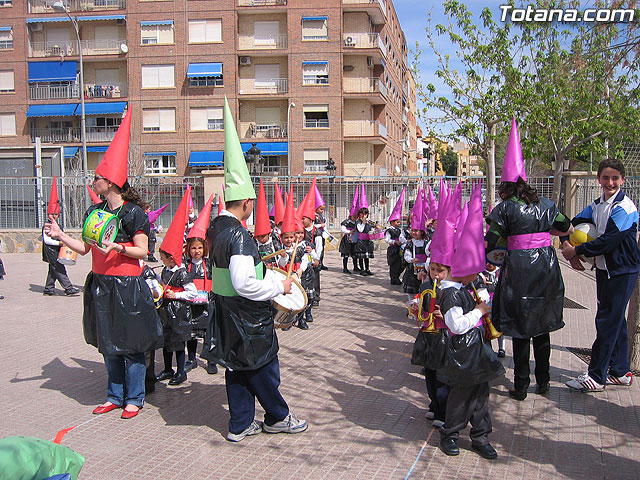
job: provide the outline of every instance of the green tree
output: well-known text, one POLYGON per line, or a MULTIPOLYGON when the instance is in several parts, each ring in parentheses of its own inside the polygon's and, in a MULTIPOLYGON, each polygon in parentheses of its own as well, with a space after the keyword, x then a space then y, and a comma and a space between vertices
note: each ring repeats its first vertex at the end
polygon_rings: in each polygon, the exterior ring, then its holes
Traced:
POLYGON ((453 151, 452 147, 448 146, 446 150, 437 149, 437 158, 441 161, 443 170, 445 171, 447 176, 458 176, 458 154, 453 151))

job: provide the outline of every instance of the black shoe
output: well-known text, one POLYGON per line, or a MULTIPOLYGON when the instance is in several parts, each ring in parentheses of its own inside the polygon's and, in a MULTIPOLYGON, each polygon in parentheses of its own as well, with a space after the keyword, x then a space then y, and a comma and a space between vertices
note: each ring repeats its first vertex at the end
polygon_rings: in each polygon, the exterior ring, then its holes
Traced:
POLYGON ((312 323, 313 321, 313 316, 310 314, 309 314, 305 317, 305 321, 308 323, 312 323))
POLYGON ((210 374, 214 374, 218 373, 218 368, 216 364, 212 362, 208 362, 207 365, 207 373, 210 374))
POLYGON ((472 450, 479 454, 481 456, 486 459, 496 459, 498 455, 496 451, 489 443, 482 445, 472 444, 472 450))
POLYGON ((499 349, 497 353, 497 356, 500 358, 504 358, 506 354, 504 350, 503 349, 499 349))
POLYGON ((391 280, 390 283, 392 285, 402 285, 402 282, 398 280, 394 281, 395 280, 391 280))
POLYGON ((174 371, 172 370, 163 370, 156 378, 157 381, 162 381, 170 379, 174 377, 174 371))
POLYGON ((70 289, 65 290, 65 295, 69 296, 74 295, 80 293, 80 290, 74 287, 68 288, 70 289))
POLYGON ((512 389, 514 390, 509 390, 509 396, 514 399, 519 401, 523 401, 527 396, 527 392, 525 391, 518 390, 512 389))
POLYGON ((187 376, 186 372, 181 374, 177 373, 169 380, 168 384, 172 386, 178 385, 182 383, 187 380, 187 376))
POLYGON ((194 367, 194 362, 192 361, 186 361, 185 364, 185 372, 187 372, 191 371, 194 367))
POLYGON ((456 456, 460 453, 458 445, 457 440, 453 438, 446 438, 441 440, 440 445, 442 450, 446 455, 451 456, 456 456))
POLYGON ((2 295, 0 295, 0 300, 4 299, 5 297, 2 295))
POLYGON ((321 265, 321 270, 329 270, 329 268, 324 265, 321 265))
POLYGON ((44 290, 43 293, 44 296, 56 296, 56 293, 53 291, 44 290))
POLYGON ((151 255, 150 254, 147 258, 147 261, 150 262, 158 262, 158 260, 155 256, 151 255))
POLYGON ((319 300, 314 300, 312 303, 312 307, 318 307, 319 305, 319 300))
POLYGON ((360 270, 359 273, 361 276, 368 276, 367 272, 365 271, 367 270, 360 270))
POLYGON ((309 328, 308 324, 307 323, 303 318, 301 318, 298 320, 297 327, 303 330, 308 330, 309 328))
POLYGON ((353 271, 355 272, 359 272, 362 270, 358 267, 353 267, 353 271))
POLYGON ((343 273, 347 274, 351 274, 352 272, 349 270, 345 268, 343 269, 343 273))
POLYGON ((535 393, 539 395, 544 395, 548 393, 549 387, 549 383, 544 383, 546 384, 539 384, 536 386, 535 393))
POLYGON ((369 270, 366 270, 365 272, 367 276, 371 276, 375 275, 369 270))

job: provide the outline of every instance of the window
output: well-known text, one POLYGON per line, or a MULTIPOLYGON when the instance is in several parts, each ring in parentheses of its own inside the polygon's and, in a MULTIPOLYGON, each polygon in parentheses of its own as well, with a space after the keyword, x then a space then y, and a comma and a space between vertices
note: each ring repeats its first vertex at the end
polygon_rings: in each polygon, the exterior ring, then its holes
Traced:
POLYGON ((166 108, 164 109, 143 109, 143 132, 166 131, 175 131, 175 108, 166 108))
POLYGON ((0 50, 4 50, 13 49, 13 36, 12 27, 0 27, 0 50))
POLYGON ((142 88, 175 88, 175 82, 174 65, 170 64, 171 65, 142 65, 142 88))
POLYGON ((302 40, 328 40, 328 34, 327 17, 302 17, 302 40))
POLYGON ((0 115, 0 136, 16 136, 16 130, 15 113, 4 113, 0 115))
POLYGON ((0 92, 15 92, 14 75, 14 70, 0 70, 0 92))
POLYGON ((319 61, 317 62, 303 62, 303 85, 312 85, 327 84, 329 83, 328 74, 328 62, 324 61, 319 61))
POLYGON ((191 108, 190 112, 191 126, 191 131, 220 130, 224 130, 223 111, 222 107, 209 107, 207 108, 191 108))
POLYGON ((143 45, 158 44, 173 44, 174 40, 173 21, 150 21, 148 22, 141 22, 141 42, 143 45))
POLYGON ((304 128, 329 128, 328 105, 303 105, 304 121, 304 128))
POLYGON ((222 41, 221 34, 221 19, 206 19, 204 20, 189 20, 189 43, 207 43, 220 42, 222 41))
POLYGON ((189 85, 192 87, 196 87, 219 86, 223 86, 223 76, 217 76, 215 77, 193 77, 189 78, 189 85))
POLYGON ((87 116, 86 123, 87 127, 117 127, 121 124, 122 118, 120 117, 105 117, 87 116))
POLYGON ((326 168, 329 157, 329 149, 305 149, 303 153, 304 157, 304 173, 319 172, 326 172, 326 168))
POLYGON ((176 152, 144 152, 144 171, 145 175, 160 175, 175 174, 177 173, 176 160, 176 152))
POLYGON ((279 21, 266 21, 264 22, 254 22, 254 40, 255 46, 277 46, 279 42, 279 21))
POLYGON ((0 7, 8 7, 12 6, 12 0, 0 0, 0 7))
POLYGON ((255 80, 254 82, 255 88, 276 88, 278 85, 278 81, 280 78, 280 64, 256 64, 254 67, 254 76, 255 80))

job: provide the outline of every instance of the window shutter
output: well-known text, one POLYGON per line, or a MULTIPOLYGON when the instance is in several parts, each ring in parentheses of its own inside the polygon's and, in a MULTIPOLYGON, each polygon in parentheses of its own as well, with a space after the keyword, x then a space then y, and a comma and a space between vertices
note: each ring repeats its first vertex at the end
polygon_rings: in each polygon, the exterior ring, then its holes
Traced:
POLYGON ((158 110, 154 109, 143 109, 143 129, 158 129, 160 126, 159 115, 158 110))
POLYGON ((173 25, 157 25, 158 35, 158 43, 165 44, 174 44, 174 34, 173 25))
POLYGON ((11 91, 15 90, 14 75, 14 70, 7 70, 5 71, 0 71, 0 91, 11 91))
POLYGON ((191 131, 200 131, 207 130, 207 108, 191 108, 190 112, 191 124, 191 131))
POLYGON ((217 19, 206 20, 206 29, 205 42, 219 42, 222 40, 221 35, 221 20, 217 19))
POLYGON ((171 109, 159 109, 159 115, 160 131, 175 131, 175 109, 169 108, 171 109))
POLYGON ((154 65, 142 65, 142 88, 156 88, 159 86, 158 81, 158 66, 154 65))
POLYGON ((174 65, 158 65, 158 78, 159 76, 158 85, 160 87, 175 87, 175 80, 174 65))
POLYGON ((303 153, 305 162, 309 161, 309 162, 313 161, 317 162, 322 161, 326 162, 329 158, 329 149, 305 149, 303 153))
POLYGON ((303 105, 303 112, 310 112, 308 113, 315 112, 328 112, 328 105, 324 104, 326 105, 303 105))
POLYGON ((16 135, 15 114, 0 114, 0 135, 16 135))
POLYGON ((207 24, 206 20, 189 20, 189 42, 194 43, 204 43, 206 40, 206 28, 207 24))

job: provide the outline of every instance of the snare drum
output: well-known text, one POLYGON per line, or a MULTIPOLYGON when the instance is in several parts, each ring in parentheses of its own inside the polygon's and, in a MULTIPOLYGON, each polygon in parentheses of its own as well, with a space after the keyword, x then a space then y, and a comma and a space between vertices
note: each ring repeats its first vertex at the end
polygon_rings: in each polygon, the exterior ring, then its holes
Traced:
MULTIPOLYGON (((281 294, 272 299, 273 305, 278 312, 274 315, 274 327, 283 329, 292 325, 295 321, 297 314, 304 310, 307 306, 308 300, 306 293, 300 283, 294 278, 291 287, 293 292, 287 295, 281 294)), ((275 267, 267 266, 267 268, 281 280, 286 279, 287 275, 285 271, 275 267)))
POLYGON ((151 291, 154 302, 155 308, 158 309, 162 306, 163 302, 164 294, 164 290, 162 286, 158 280, 154 278, 145 278, 145 281, 149 287, 151 291))
POLYGON ((105 242, 113 242, 117 235, 119 228, 119 220, 117 216, 101 209, 97 209, 92 212, 85 221, 82 231, 82 237, 85 242, 103 247, 105 242))
POLYGON ((499 267, 503 264, 507 254, 507 247, 498 246, 486 254, 486 258, 487 262, 499 267))
POLYGON ((67 246, 62 244, 58 257, 58 262, 64 265, 75 265, 77 261, 77 253, 67 246))

